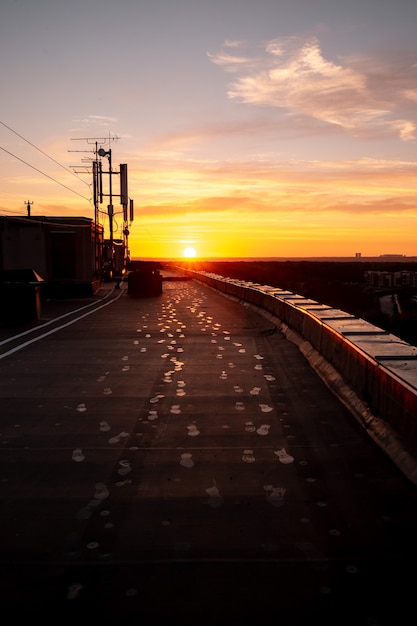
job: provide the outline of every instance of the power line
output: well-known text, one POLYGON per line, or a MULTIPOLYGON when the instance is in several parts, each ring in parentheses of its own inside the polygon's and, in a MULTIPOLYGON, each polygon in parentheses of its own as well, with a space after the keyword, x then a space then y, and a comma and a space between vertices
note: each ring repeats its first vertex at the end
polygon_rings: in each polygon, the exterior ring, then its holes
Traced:
POLYGON ((0 119, 0 123, 6 128, 24 141, 37 150, 42 154, 51 160, 60 167, 73 175, 79 180, 85 184, 90 187, 89 183, 84 180, 78 176, 71 170, 67 168, 45 152, 37 146, 28 140, 16 131, 2 121, 0 119))
POLYGON ((28 163, 16 155, 5 149, 4 147, 0 146, 1 151, 2 150, 14 158, 15 158, 34 170, 58 184, 75 194, 86 200, 91 204, 91 198, 87 198, 87 197, 74 190, 57 180, 51 176, 45 173, 29 163, 28 163))

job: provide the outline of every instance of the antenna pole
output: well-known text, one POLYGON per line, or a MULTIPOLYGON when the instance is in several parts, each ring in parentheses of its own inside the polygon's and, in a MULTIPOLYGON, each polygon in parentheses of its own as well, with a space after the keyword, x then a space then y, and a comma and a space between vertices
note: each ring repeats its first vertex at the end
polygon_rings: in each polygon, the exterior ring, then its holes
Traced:
POLYGON ((24 201, 24 203, 27 207, 27 216, 30 217, 31 215, 31 211, 30 206, 33 205, 33 200, 32 202, 28 200, 29 201, 24 201))

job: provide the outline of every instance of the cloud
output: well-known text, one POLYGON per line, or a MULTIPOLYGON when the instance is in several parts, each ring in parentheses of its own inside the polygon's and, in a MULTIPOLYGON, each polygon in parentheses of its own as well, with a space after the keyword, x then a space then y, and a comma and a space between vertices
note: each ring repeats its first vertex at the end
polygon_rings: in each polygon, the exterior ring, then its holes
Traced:
POLYGON ((397 131, 401 139, 405 141, 411 141, 415 139, 416 131, 416 124, 409 120, 396 120, 391 123, 392 128, 397 131))
POLYGON ((75 130, 77 131, 86 127, 91 128, 104 129, 108 130, 115 127, 118 122, 117 118, 111 116, 91 114, 86 114, 88 115, 76 117, 73 121, 73 126, 70 130, 74 131, 75 130))
POLYGON ((234 215, 236 220, 245 220, 268 215, 279 223, 284 219, 292 220, 295 214, 304 215, 329 216, 325 219, 338 219, 343 215, 371 216, 395 215, 399 220, 401 216, 415 214, 415 195, 412 190, 416 162, 387 159, 365 158, 350 160, 289 160, 277 162, 274 154, 266 153, 237 161, 221 162, 215 161, 195 162, 190 170, 190 162, 177 163, 175 169, 172 162, 166 162, 158 171, 157 176, 153 176, 152 171, 141 168, 130 173, 138 189, 137 199, 138 215, 150 217, 157 216, 169 219, 175 217, 193 219, 198 215, 212 216, 213 223, 221 224, 222 220, 234 215))
POLYGON ((221 53, 214 55, 207 53, 207 56, 215 63, 222 66, 227 70, 225 71, 234 72, 238 71, 239 66, 243 66, 247 67, 250 63, 250 58, 243 56, 233 55, 229 53, 221 53))
POLYGON ((293 37, 270 40, 258 54, 236 56, 225 49, 216 55, 209 55, 210 60, 229 72, 237 73, 238 77, 229 86, 228 97, 246 104, 283 109, 292 119, 302 116, 328 125, 332 125, 358 136, 383 135, 399 137, 402 141, 414 141, 416 137, 416 122, 413 104, 417 101, 417 65, 398 54, 384 64, 383 59, 363 58, 357 57, 337 62, 326 59, 316 38, 305 40, 293 37))

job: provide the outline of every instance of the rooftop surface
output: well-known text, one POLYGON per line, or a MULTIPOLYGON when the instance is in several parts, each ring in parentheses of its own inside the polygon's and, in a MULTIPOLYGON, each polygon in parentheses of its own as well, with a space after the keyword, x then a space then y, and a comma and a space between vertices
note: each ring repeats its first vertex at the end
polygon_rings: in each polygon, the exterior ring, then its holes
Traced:
POLYGON ((116 290, 112 284, 88 299, 45 302, 40 322, 0 329, 1 559, 0 595, 3 610, 25 620, 42 619, 42 624, 72 623, 152 624, 162 622, 185 626, 276 624, 396 625, 407 622, 409 611, 414 608, 414 577, 410 576, 417 554, 417 490, 379 448, 345 406, 329 390, 294 345, 258 312, 194 281, 165 280, 160 297, 130 298, 125 285, 116 290))

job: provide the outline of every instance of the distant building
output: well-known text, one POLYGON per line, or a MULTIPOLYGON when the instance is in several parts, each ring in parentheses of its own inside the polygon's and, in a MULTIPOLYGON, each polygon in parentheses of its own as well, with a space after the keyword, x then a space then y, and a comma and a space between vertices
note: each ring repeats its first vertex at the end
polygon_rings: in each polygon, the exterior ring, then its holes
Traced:
POLYGON ((27 217, 0 217, 0 270, 32 269, 44 279, 46 290, 63 290, 72 291, 81 289, 91 292, 96 291, 101 281, 101 253, 103 241, 103 226, 94 224, 92 219, 81 217, 49 217, 28 215, 27 217))
POLYGON ((365 280, 368 285, 380 289, 399 289, 406 286, 408 287, 417 288, 417 272, 411 271, 375 271, 373 270, 365 272, 365 280))

